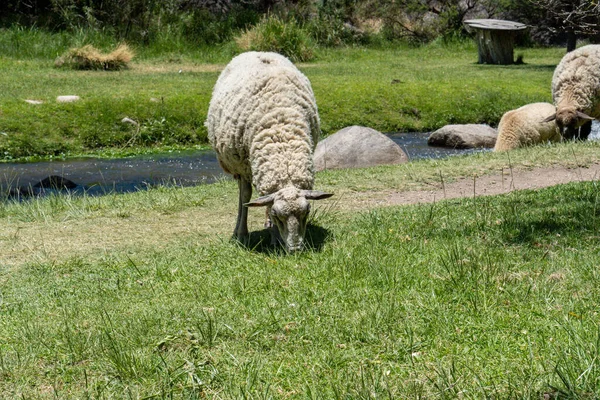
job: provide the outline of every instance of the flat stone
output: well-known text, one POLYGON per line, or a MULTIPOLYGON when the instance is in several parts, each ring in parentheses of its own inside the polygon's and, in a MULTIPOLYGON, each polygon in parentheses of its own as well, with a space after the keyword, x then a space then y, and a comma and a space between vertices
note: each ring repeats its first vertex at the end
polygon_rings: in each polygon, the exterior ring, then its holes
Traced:
POLYGON ((138 124, 139 123, 135 121, 128 117, 124 117, 121 121, 122 123, 126 123, 137 126, 138 124))
POLYGON ((43 104, 44 102, 40 100, 35 100, 28 99, 24 100, 24 101, 30 104, 36 105, 43 104))
POLYGON ((63 96, 58 96, 56 99, 57 102, 62 103, 66 103, 75 102, 80 100, 82 99, 78 96, 74 95, 65 95, 63 96))
POLYGON ((317 144, 314 155, 315 169, 319 171, 327 169, 358 168, 404 163, 408 162, 408 157, 398 145, 385 135, 371 128, 359 126, 349 126, 326 138, 317 144))
POLYGON ((457 124, 455 125, 447 125, 439 129, 431 134, 428 140, 428 145, 433 146, 459 149, 482 148, 494 148, 497 137, 497 130, 485 124, 465 124, 463 125, 457 124))

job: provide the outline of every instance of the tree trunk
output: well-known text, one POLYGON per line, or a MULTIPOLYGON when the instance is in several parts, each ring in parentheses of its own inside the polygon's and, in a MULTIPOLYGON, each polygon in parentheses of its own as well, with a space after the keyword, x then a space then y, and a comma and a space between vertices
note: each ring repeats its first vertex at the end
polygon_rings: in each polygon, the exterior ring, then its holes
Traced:
POLYGON ((477 29, 477 35, 479 64, 491 64, 508 65, 514 63, 513 54, 515 32, 504 30, 477 29))
POLYGON ((570 28, 567 32, 567 52, 570 52, 576 49, 577 39, 575 32, 571 29, 570 28))

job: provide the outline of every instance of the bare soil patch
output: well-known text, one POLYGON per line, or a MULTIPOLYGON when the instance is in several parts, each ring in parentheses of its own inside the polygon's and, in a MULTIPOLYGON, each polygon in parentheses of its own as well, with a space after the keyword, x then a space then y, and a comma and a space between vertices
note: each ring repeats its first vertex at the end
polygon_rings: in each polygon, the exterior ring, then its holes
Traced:
POLYGON ((597 180, 600 176, 600 164, 593 164, 589 167, 571 168, 559 166, 539 168, 523 171, 504 170, 500 173, 464 179, 448 184, 443 183, 440 178, 439 188, 434 190, 409 191, 401 192, 390 192, 383 198, 378 198, 372 206, 385 206, 427 203, 448 199, 467 197, 475 197, 505 194, 517 190, 538 189, 576 181, 588 181, 597 180))

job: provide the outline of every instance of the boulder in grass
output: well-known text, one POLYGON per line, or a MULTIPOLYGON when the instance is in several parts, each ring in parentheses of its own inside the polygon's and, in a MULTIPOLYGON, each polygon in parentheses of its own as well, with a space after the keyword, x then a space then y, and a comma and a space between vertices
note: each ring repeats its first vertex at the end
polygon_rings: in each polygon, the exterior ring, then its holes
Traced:
POLYGON ((319 171, 327 169, 357 168, 404 163, 408 161, 408 157, 396 143, 381 133, 371 128, 359 126, 351 126, 343 129, 319 142, 316 147, 314 154, 315 169, 319 171))
POLYGON ((494 128, 484 124, 468 124, 458 125, 447 125, 439 129, 431 134, 428 140, 428 145, 432 146, 459 149, 484 148, 493 148, 496 142, 497 132, 494 128))

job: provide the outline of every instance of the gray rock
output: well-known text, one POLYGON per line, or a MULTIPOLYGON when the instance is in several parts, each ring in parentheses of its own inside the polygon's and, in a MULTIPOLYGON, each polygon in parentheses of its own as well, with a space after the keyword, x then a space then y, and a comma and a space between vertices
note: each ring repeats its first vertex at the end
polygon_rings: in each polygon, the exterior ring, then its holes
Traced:
POLYGON ((497 131, 493 128, 484 124, 467 124, 463 125, 447 125, 432 133, 428 140, 428 145, 432 146, 454 148, 458 149, 481 148, 494 148, 497 137, 497 131))
POLYGON ((408 157, 400 147, 389 138, 376 130, 367 127, 355 126, 350 126, 339 131, 318 143, 314 155, 315 167, 317 171, 328 169, 357 168, 404 163, 408 161, 408 157))
POLYGON ((45 178, 32 186, 35 188, 49 188, 58 190, 69 189, 73 189, 77 187, 77 184, 70 180, 64 177, 56 175, 52 175, 45 178))
POLYGON ((63 96, 58 96, 56 99, 57 102, 62 103, 66 103, 75 102, 80 100, 80 97, 75 95, 67 95, 63 96))
POLYGON ((30 104, 35 105, 43 104, 43 101, 39 100, 25 99, 27 100, 23 100, 26 102, 30 104))
POLYGON ((133 120, 132 119, 128 117, 125 117, 120 121, 125 124, 125 123, 130 124, 136 126, 140 125, 139 124, 137 121, 133 120))

